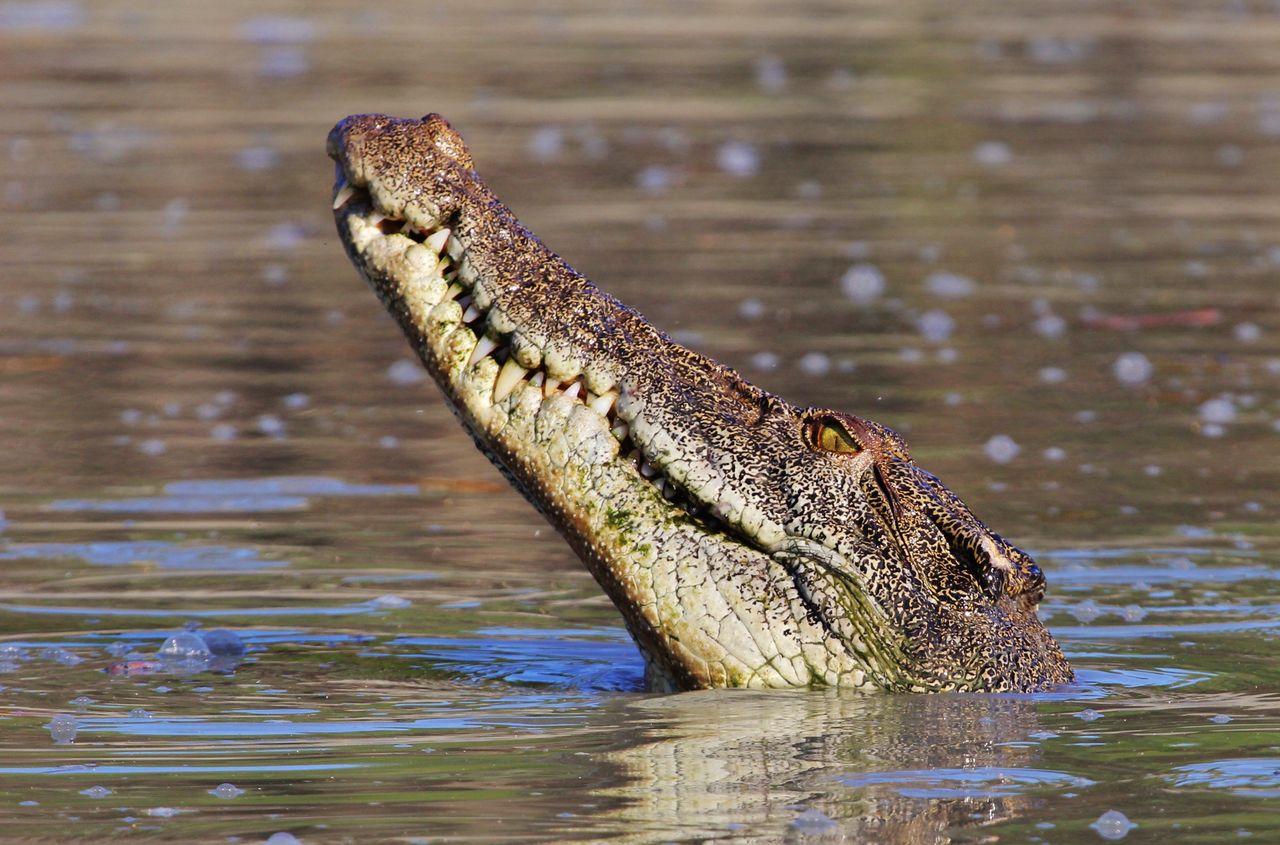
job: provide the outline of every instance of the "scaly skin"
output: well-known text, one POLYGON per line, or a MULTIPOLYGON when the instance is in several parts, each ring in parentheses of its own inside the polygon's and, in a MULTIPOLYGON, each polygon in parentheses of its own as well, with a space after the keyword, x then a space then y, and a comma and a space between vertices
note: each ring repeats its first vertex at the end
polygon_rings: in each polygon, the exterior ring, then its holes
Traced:
POLYGON ((463 141, 438 114, 416 121, 360 114, 336 125, 327 145, 339 168, 334 205, 340 236, 353 262, 393 315, 479 447, 568 540, 618 608, 645 658, 649 683, 656 689, 830 685, 905 691, 1042 689, 1073 678, 1060 649, 1035 615, 1045 581, 1031 558, 992 532, 940 481, 913 463, 900 436, 875 422, 825 409, 799 408, 744 381, 736 372, 671 341, 636 313, 594 286, 526 230, 478 177, 463 141))

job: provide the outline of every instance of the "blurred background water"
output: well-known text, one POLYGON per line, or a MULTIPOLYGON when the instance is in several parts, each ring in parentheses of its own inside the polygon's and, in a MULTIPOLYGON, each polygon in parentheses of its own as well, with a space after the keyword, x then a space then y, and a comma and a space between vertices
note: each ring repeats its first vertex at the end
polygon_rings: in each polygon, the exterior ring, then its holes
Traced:
POLYGON ((1280 7, 1273 2, 1023 3, 494 2, 398 4, 0 0, 0 767, 0 840, 304 841, 1221 842, 1280 840, 1280 565, 1280 7), (324 135, 336 119, 357 112, 445 113, 466 136, 489 183, 554 250, 672 334, 794 401, 838 407, 886 422, 993 527, 1037 555, 1050 580, 1044 614, 1079 670, 1079 686, 1047 696, 856 697, 835 692, 644 694, 641 662, 614 611, 564 544, 474 451, 341 251, 333 230, 324 135))

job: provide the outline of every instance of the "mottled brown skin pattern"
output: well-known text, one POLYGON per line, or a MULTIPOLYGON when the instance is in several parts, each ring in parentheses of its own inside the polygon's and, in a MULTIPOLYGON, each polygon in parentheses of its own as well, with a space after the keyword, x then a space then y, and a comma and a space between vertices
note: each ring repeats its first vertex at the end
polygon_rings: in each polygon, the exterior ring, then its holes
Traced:
POLYGON ((622 612, 658 686, 847 684, 865 689, 1031 691, 1070 681, 1073 675, 1058 646, 1035 615, 1045 579, 1031 558, 988 529, 947 487, 913 462, 900 435, 875 422, 831 410, 797 407, 745 381, 736 372, 673 342, 635 312, 596 288, 526 230, 480 179, 461 137, 437 114, 416 121, 362 114, 342 121, 329 136, 329 152, 340 165, 336 214, 348 254, 394 316, 479 446, 569 541, 622 612), (406 257, 412 242, 445 229, 457 261, 458 282, 441 298, 442 280, 429 295, 406 257), (572 442, 588 442, 597 423, 622 441, 580 460, 557 448, 555 425, 564 425, 572 442), (569 400, 548 389, 559 383, 582 388, 576 401, 613 400, 602 416, 567 424, 569 400), (718 583, 726 605, 714 620, 700 621, 686 591, 695 580, 719 606, 718 583), (522 378, 509 399, 493 375, 508 362, 522 378), (627 535, 616 533, 604 513, 625 513, 627 535), (488 357, 470 350, 486 336, 498 347, 488 357), (548 382, 547 398, 527 380, 532 373, 548 382), (403 230, 384 239, 371 226, 388 227, 403 230), (739 672, 733 651, 750 652, 739 672), (472 322, 452 300, 461 293, 472 322))

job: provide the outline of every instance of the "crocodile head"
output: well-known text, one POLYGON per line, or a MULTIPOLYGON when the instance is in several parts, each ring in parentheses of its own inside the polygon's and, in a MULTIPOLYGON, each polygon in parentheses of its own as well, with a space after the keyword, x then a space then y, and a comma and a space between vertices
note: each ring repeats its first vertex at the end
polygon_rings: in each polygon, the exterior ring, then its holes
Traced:
POLYGON ((1040 689, 1072 679, 1070 667, 1035 613, 1045 582, 1031 558, 988 529, 946 486, 912 461, 902 437, 878 423, 829 409, 798 407, 745 381, 738 373, 676 343, 572 269, 522 225, 479 177, 460 136, 437 114, 417 120, 362 114, 342 120, 329 135, 328 151, 338 164, 334 203, 339 234, 351 259, 396 320, 478 446, 566 538, 619 609, 646 660, 648 681, 656 688, 833 685, 905 691, 1040 689))

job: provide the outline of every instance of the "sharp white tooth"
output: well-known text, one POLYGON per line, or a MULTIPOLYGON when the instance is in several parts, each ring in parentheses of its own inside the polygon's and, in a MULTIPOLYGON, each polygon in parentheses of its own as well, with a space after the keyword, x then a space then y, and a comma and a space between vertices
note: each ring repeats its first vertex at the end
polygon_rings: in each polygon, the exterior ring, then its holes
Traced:
POLYGON ((332 207, 335 211, 341 208, 352 199, 356 192, 356 188, 344 180, 342 185, 335 194, 332 207))
POLYGON ((529 380, 530 384, 535 387, 541 388, 545 380, 545 373, 541 371, 537 371, 529 380))
POLYGON ((666 485, 665 479, 659 478, 653 482, 655 486, 660 493, 665 493, 666 485))
POLYGON ((576 380, 563 393, 570 398, 577 398, 579 394, 581 382, 576 380))
POLYGON ((446 244, 446 248, 449 256, 456 260, 461 258, 465 250, 463 244, 456 237, 448 236, 446 244))
POLYGON ((445 291, 444 299, 447 300, 455 299, 463 290, 459 285, 453 284, 445 291))
POLYGON ((529 372, 510 357, 504 364, 496 379, 493 395, 495 402, 499 402, 506 398, 523 378, 529 372))
POLYGON ((557 392, 560 385, 560 381, 549 376, 548 376, 543 387, 544 397, 549 397, 553 395, 557 392))
POLYGON ((474 366, 478 361, 487 356, 497 348, 499 343, 486 335, 479 338, 468 362, 468 367, 474 366))
POLYGON ((621 442, 629 435, 629 426, 624 422, 620 422, 611 429, 612 435, 621 442))
POLYGON ((457 300, 460 306, 464 308, 464 309, 468 307, 472 304, 473 298, 470 294, 468 294, 461 297, 457 300))
POLYGON ((435 275, 445 276, 451 265, 451 261, 446 257, 442 257, 435 263, 435 267, 433 273, 435 275))
POLYGON ((481 312, 472 304, 468 304, 462 318, 463 322, 470 324, 481 316, 481 312))
POLYGON ((588 403, 591 408, 602 416, 607 416, 618 396, 616 392, 611 391, 592 399, 588 403))
POLYGON ((666 484, 662 489, 663 496, 668 500, 674 500, 678 494, 678 491, 674 484, 666 484))
POLYGON ((375 227, 379 226, 384 221, 388 219, 387 215, 375 210, 372 213, 368 219, 368 224, 375 227))
POLYGON ((448 228, 442 228, 425 239, 423 243, 435 253, 440 254, 449 238, 451 233, 448 228))
POLYGON ((657 470, 646 460, 642 460, 639 467, 639 471, 642 476, 646 478, 651 478, 658 474, 657 470))

